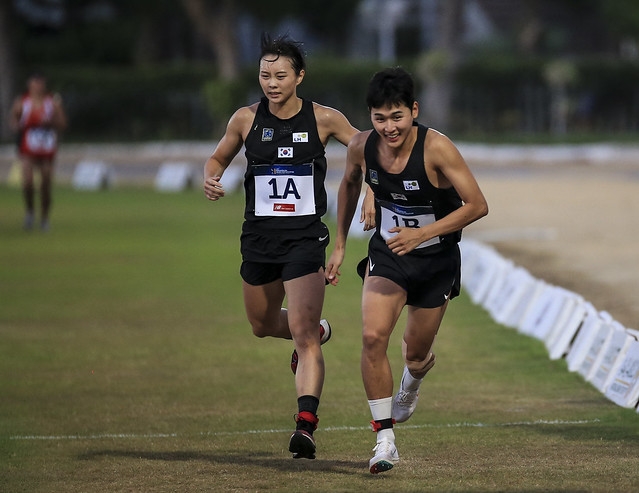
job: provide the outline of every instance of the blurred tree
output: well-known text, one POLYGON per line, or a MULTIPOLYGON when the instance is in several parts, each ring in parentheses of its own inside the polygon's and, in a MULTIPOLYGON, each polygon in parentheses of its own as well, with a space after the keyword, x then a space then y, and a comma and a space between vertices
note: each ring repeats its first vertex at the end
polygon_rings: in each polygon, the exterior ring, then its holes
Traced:
POLYGON ((597 2, 606 20, 610 30, 614 33, 624 36, 630 37, 636 40, 639 40, 639 3, 635 0, 626 0, 600 1, 597 2))
POLYGON ((360 0, 342 0, 338 2, 326 2, 322 0, 308 0, 301 2, 294 0, 281 0, 274 9, 273 3, 260 0, 180 0, 196 32, 208 43, 216 57, 220 76, 224 80, 233 80, 238 76, 240 69, 240 60, 238 54, 237 23, 240 12, 254 16, 263 24, 274 22, 286 17, 298 17, 315 32, 322 35, 324 40, 335 49, 341 49, 353 14, 360 0))
POLYGON ((425 53, 418 62, 417 74, 425 85, 422 110, 427 120, 440 130, 445 132, 449 129, 454 81, 454 75, 460 61, 461 28, 463 0, 442 0, 440 24, 431 51, 425 53))
POLYGON ((237 51, 238 43, 236 36, 237 6, 241 3, 234 0, 216 0, 212 2, 205 0, 180 0, 195 30, 203 40, 207 41, 216 57, 220 76, 224 80, 233 80, 238 76, 240 68, 237 51))
POLYGON ((14 24, 14 12, 12 3, 4 1, 0 3, 0 139, 4 140, 10 138, 11 134, 8 124, 8 115, 14 95, 15 64, 14 43, 15 38, 12 32, 14 24))

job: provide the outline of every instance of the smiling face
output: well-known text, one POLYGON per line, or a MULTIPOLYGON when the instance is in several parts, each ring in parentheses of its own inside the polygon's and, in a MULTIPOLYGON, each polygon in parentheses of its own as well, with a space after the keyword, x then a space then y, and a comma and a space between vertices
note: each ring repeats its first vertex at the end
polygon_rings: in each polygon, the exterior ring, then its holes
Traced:
POLYGON ((411 133, 413 125, 413 121, 418 115, 418 105, 415 101, 411 108, 402 103, 378 108, 371 108, 370 114, 372 123, 375 130, 380 136, 383 142, 390 147, 397 148, 401 147, 411 133))
POLYGON ((301 82, 304 76, 304 69, 298 75, 294 69, 290 58, 282 56, 266 54, 260 61, 259 79, 260 85, 265 95, 271 103, 278 104, 283 104, 296 95, 296 88, 301 82))

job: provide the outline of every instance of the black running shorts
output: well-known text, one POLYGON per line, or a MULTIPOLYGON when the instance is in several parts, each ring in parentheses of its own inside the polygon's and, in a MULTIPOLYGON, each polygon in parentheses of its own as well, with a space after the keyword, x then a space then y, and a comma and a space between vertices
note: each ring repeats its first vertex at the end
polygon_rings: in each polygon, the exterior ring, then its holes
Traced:
POLYGON ((241 265, 240 272, 243 280, 250 285, 261 285, 269 283, 279 279, 286 281, 294 279, 317 272, 324 267, 324 265, 310 262, 270 263, 263 263, 243 261, 241 265))
POLYGON ((392 252, 378 235, 374 235, 369 242, 369 256, 360 262, 357 270, 363 280, 368 266, 369 276, 378 276, 386 278, 394 282, 407 292, 407 298, 406 305, 424 308, 434 308, 442 306, 446 301, 459 295, 461 275, 461 256, 458 244, 435 253, 425 254, 418 252, 402 256, 398 256, 392 252))
POLYGON ((243 261, 240 269, 240 273, 244 281, 252 285, 262 285, 280 279, 286 281, 316 272, 325 267, 326 257, 326 249, 330 240, 328 227, 320 222, 316 225, 301 231, 292 231, 284 230, 264 232, 249 231, 245 228, 241 236, 241 250, 243 261))

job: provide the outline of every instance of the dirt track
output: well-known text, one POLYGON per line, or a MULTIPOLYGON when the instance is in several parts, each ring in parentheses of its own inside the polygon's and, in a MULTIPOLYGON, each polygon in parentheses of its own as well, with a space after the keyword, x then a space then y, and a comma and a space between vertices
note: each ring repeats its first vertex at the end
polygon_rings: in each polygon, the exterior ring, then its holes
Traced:
POLYGON ((535 277, 571 290, 581 295, 598 309, 607 311, 618 321, 628 328, 639 328, 639 167, 611 163, 605 166, 571 165, 561 163, 500 168, 479 165, 473 167, 489 203, 490 211, 488 216, 467 228, 466 235, 494 246, 503 256, 528 269, 535 277))

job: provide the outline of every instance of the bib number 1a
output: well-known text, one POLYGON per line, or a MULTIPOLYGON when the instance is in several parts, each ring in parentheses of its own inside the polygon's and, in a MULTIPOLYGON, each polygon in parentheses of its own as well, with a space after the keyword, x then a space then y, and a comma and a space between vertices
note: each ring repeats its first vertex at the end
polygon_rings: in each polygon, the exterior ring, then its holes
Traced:
POLYGON ((255 183, 255 216, 301 216, 315 214, 313 167, 312 163, 297 165, 257 165, 253 167, 255 183))

